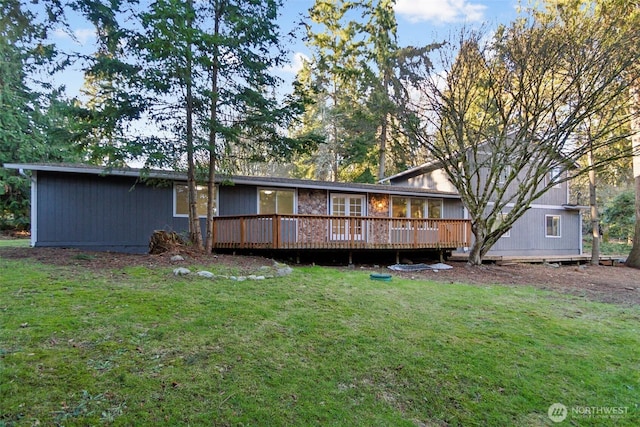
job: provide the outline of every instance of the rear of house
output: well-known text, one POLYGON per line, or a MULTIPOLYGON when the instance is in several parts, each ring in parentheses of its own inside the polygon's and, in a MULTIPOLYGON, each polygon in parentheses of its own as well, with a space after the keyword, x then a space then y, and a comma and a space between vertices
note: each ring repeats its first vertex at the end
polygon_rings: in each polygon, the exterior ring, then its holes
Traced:
MULTIPOLYGON (((533 203, 530 208, 513 226, 488 252, 487 256, 547 256, 582 255, 582 220, 580 207, 570 202, 568 181, 558 183, 533 203)), ((393 186, 412 187, 449 192, 456 192, 455 188, 448 179, 443 169, 434 164, 424 164, 385 179, 393 186)), ((450 212, 451 216, 467 219, 469 213, 464 209, 450 212)), ((555 179, 554 170, 546 179, 555 179)), ((508 204, 503 213, 508 213, 508 204)), ((508 192, 516 189, 507 189, 508 192)))
MULTIPOLYGON (((461 220, 462 205, 458 196, 452 193, 397 186, 325 182, 279 178, 237 177, 221 177, 216 187, 215 248, 241 249, 339 250, 451 250, 468 244, 470 236, 468 221, 461 220)), ((186 233, 188 226, 186 175, 170 171, 143 171, 132 169, 106 169, 87 165, 11 164, 4 167, 32 171, 32 246, 66 247, 127 252, 147 252, 149 239, 154 230, 166 230, 186 233)), ((204 229, 204 215, 206 211, 206 187, 199 188, 198 210, 203 216, 201 223, 204 229)))

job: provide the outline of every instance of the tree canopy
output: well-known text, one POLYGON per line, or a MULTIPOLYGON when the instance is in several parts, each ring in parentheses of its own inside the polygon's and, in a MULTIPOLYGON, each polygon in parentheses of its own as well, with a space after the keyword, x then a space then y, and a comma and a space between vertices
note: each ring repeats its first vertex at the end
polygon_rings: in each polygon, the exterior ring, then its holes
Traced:
MULTIPOLYGON (((633 26, 604 18, 584 9, 580 19, 568 19, 561 15, 536 14, 522 18, 498 31, 493 38, 487 38, 482 32, 462 30, 458 38, 441 51, 441 73, 424 67, 413 68, 414 77, 405 93, 412 95, 402 100, 407 107, 404 122, 409 136, 424 147, 444 169, 449 179, 459 192, 471 218, 475 241, 470 253, 470 263, 478 264, 489 249, 536 200, 558 183, 569 179, 570 173, 586 173, 586 169, 575 169, 576 162, 591 149, 597 149, 629 136, 628 127, 631 117, 624 105, 614 102, 628 93, 630 81, 622 77, 639 60, 632 47, 639 43, 638 34, 633 26), (597 118, 598 124, 588 145, 577 137, 587 124, 597 118)), ((612 159, 603 157, 602 164, 612 159)))

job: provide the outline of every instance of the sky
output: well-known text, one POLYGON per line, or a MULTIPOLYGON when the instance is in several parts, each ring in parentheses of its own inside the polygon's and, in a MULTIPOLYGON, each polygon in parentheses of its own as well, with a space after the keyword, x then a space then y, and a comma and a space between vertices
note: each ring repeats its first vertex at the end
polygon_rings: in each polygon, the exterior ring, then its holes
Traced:
MULTIPOLYGON (((398 37, 400 46, 419 46, 442 40, 461 25, 472 26, 479 26, 484 23, 490 26, 509 22, 515 18, 517 13, 518 0, 397 0, 395 8, 398 27, 398 37)), ((75 40, 61 30, 54 33, 54 41, 67 49, 75 49, 80 50, 89 48, 95 40, 95 33, 88 23, 72 19, 71 24, 75 40)), ((281 12, 280 25, 284 33, 296 28, 296 23, 300 22, 314 4, 314 0, 283 0, 284 6, 281 12)), ((302 58, 309 57, 310 53, 302 41, 302 32, 297 40, 288 41, 289 57, 290 63, 277 72, 286 81, 292 81, 302 62, 302 58)), ((56 79, 66 85, 69 96, 76 96, 84 81, 79 69, 70 69, 56 79)))

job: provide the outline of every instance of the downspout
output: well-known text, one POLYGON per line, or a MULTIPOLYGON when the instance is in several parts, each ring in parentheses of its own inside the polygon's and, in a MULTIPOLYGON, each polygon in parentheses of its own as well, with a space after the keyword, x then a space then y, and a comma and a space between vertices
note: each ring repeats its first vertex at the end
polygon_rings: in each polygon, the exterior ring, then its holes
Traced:
POLYGON ((19 174, 25 177, 30 179, 31 183, 30 208, 30 220, 31 224, 30 239, 30 246, 35 247, 37 240, 37 171, 33 171, 32 176, 28 176, 25 172, 23 168, 19 168, 19 174))

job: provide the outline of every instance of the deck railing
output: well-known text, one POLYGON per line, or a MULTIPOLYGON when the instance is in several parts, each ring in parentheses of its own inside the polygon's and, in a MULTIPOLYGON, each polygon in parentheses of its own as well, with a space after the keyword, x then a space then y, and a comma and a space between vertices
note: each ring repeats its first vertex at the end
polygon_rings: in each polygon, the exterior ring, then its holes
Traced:
POLYGON ((428 219, 301 215, 277 215, 257 215, 223 216, 214 218, 214 244, 215 248, 256 249, 437 249, 452 249, 471 245, 471 232, 470 221, 461 219, 428 219))

